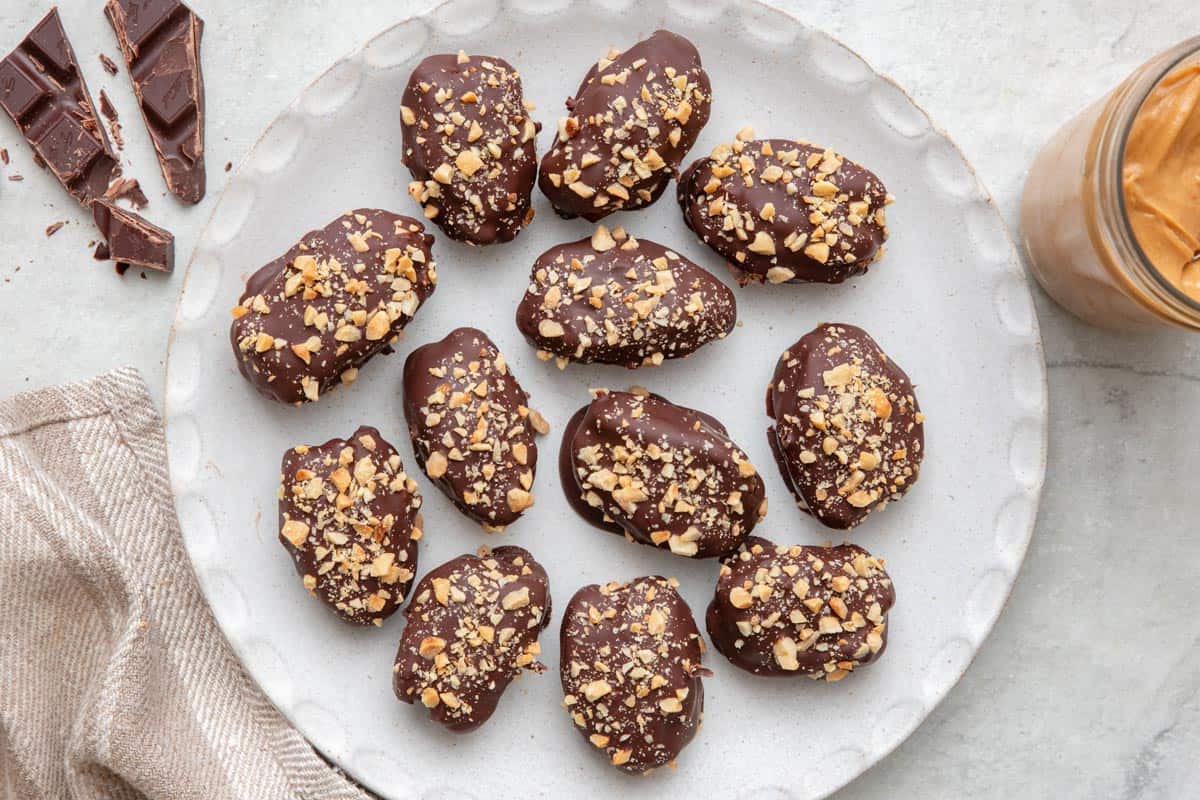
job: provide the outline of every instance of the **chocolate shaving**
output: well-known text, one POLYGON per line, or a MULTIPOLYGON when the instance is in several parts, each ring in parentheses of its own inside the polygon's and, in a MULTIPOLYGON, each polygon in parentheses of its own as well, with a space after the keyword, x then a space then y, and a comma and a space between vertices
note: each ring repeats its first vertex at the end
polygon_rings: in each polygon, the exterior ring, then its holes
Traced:
POLYGON ((45 230, 46 237, 52 236, 67 223, 60 220, 49 225, 45 230))
POLYGON ((8 152, 6 148, 0 148, 0 161, 5 165, 9 165, 9 156, 8 152))
POLYGON ((120 178, 111 184, 103 197, 109 200, 128 199, 134 207, 140 210, 148 205, 148 199, 142 190, 137 179, 129 178, 120 178))
POLYGON ((101 89, 99 94, 100 100, 100 109, 102 114, 109 120, 113 122, 118 120, 118 113, 111 101, 105 90, 101 89))
POLYGON ((106 72, 111 75, 116 75, 118 71, 118 68, 115 62, 104 53, 99 54, 99 59, 106 72))

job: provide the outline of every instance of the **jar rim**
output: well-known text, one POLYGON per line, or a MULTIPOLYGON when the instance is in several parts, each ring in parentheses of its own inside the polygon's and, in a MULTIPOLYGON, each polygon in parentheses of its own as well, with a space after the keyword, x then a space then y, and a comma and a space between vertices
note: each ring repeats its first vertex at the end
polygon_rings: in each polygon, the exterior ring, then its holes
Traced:
POLYGON ((1152 278, 1155 284, 1188 311, 1200 317, 1200 301, 1183 292, 1159 270, 1146 254, 1132 227, 1127 208, 1123 180, 1127 144, 1135 122, 1146 100, 1168 75, 1185 62, 1200 55, 1200 35, 1182 41, 1162 53, 1174 55, 1147 83, 1145 88, 1131 105, 1129 112, 1122 117, 1121 127, 1115 140, 1117 151, 1114 178, 1117 183, 1115 195, 1122 225, 1122 234, 1137 257, 1144 276, 1152 278))

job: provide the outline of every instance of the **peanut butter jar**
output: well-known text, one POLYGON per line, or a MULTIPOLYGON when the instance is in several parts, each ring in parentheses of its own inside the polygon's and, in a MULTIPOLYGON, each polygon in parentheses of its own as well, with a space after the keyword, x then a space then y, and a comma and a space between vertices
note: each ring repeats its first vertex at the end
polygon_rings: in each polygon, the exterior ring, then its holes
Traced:
POLYGON ((1173 325, 1200 331, 1200 38, 1196 36, 1150 59, 1107 95, 1076 116, 1050 139, 1035 159, 1026 180, 1021 203, 1021 236, 1034 277, 1059 304, 1089 323, 1115 328, 1173 325))

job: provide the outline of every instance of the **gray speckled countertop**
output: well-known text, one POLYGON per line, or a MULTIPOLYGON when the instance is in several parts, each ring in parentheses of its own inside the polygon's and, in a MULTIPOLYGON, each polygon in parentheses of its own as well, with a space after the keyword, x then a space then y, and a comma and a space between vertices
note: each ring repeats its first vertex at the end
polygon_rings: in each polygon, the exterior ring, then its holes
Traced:
MULTIPOLYGON (((1200 614, 1200 336, 1179 332, 1136 335, 1106 333, 1077 322, 1035 291, 1049 369, 1050 451, 1042 510, 1034 538, 1008 608, 963 680, 921 728, 895 753, 839 794, 838 798, 948 797, 1190 798, 1200 795, 1200 614)), ((964 149, 1015 232, 1017 203, 1027 163, 1041 143, 1065 118, 1108 89, 1149 56, 1200 30, 1200 5, 1182 0, 1118 0, 865 2, 861 0, 778 0, 777 4, 837 36, 899 82, 964 149)), ((166 338, 181 277, 140 279, 133 270, 121 281, 87 256, 91 222, 32 160, 9 121, 0 119, 0 145, 9 148, 13 163, 0 172, 24 174, 23 184, 0 179, 0 341, 5 342, 0 394, 85 377, 126 362, 139 367, 160 399, 166 338), (60 218, 70 223, 49 240, 42 229, 60 218)), ((428 0, 386 2, 192 0, 208 23, 203 44, 208 94, 209 195, 200 208, 186 210, 165 196, 124 74, 109 78, 98 66, 97 51, 120 56, 96 2, 63 0, 59 6, 94 93, 104 86, 125 114, 126 158, 144 178, 155 221, 176 232, 180 261, 185 262, 226 180, 223 164, 240 159, 268 122, 326 65, 384 26, 433 4, 428 0)), ((49 3, 9 0, 0 19, 0 44, 6 52, 39 18, 49 3)))

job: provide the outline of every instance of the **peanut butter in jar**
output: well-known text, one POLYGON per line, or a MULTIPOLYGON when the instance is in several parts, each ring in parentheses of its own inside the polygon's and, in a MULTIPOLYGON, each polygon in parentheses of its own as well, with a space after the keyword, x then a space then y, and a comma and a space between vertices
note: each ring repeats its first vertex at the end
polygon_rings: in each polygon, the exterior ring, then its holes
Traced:
POLYGON ((1199 36, 1151 59, 1111 92, 1058 131, 1032 163, 1021 202, 1021 232, 1033 275, 1056 301, 1086 321, 1111 328, 1174 325, 1200 331, 1200 40, 1199 36))

